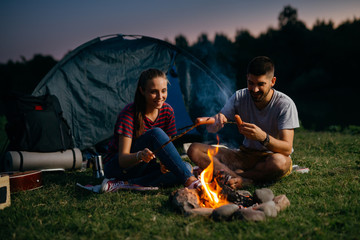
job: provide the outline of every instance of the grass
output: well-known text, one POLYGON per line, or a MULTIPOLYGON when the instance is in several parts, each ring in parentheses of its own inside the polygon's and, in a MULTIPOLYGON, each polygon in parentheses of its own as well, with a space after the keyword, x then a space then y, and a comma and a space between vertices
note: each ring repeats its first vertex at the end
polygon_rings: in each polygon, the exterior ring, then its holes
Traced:
MULTIPOLYGON (((0 239, 360 239, 360 183, 359 179, 360 161, 360 140, 359 135, 325 132, 311 132, 300 129, 295 135, 293 159, 295 164, 311 168, 308 174, 295 173, 271 185, 266 185, 277 195, 286 194, 292 205, 276 217, 257 223, 239 220, 218 222, 200 217, 185 217, 174 211, 169 201, 169 195, 176 187, 153 192, 140 192, 122 191, 104 194, 95 194, 75 187, 77 182, 84 184, 90 183, 96 184, 102 181, 92 177, 92 171, 81 172, 43 173, 44 187, 37 190, 11 194, 11 206, 0 211, 0 239)), ((256 186, 249 189, 252 193, 256 188, 265 186, 256 186)))

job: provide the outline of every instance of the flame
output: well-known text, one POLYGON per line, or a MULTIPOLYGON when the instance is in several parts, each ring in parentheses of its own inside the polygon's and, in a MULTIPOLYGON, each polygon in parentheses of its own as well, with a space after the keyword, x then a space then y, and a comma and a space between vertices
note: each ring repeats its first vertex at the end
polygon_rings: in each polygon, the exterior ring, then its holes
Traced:
MULTIPOLYGON (((216 208, 226 204, 228 204, 228 202, 225 197, 220 193, 222 189, 217 182, 215 178, 213 181, 214 164, 213 157, 214 156, 218 153, 218 145, 215 149, 213 148, 209 148, 207 153, 208 157, 209 155, 210 163, 206 169, 204 169, 200 175, 200 179, 202 184, 202 193, 200 197, 203 201, 203 205, 206 207, 216 208)), ((219 139, 217 135, 217 137, 219 143, 219 139)))

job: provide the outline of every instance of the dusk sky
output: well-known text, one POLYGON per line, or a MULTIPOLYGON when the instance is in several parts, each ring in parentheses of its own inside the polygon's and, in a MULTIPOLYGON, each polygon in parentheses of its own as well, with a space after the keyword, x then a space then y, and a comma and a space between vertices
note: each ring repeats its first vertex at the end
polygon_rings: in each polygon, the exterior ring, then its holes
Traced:
POLYGON ((298 19, 304 21, 308 28, 312 28, 317 18, 318 19, 327 21, 331 19, 336 25, 346 20, 352 20, 360 17, 360 0, 253 0, 249 1, 235 0, 181 0, 177 1, 167 0, 65 0, 58 1, 47 0, 0 0, 0 63, 5 63, 9 60, 18 61, 22 55, 28 60, 36 54, 51 55, 58 61, 69 51, 94 38, 112 34, 132 34, 149 36, 174 42, 175 37, 180 34, 184 35, 192 45, 201 33, 206 33, 211 41, 217 33, 223 33, 232 39, 238 30, 247 29, 254 37, 265 31, 270 27, 278 28, 278 15, 287 4, 298 10, 298 19))

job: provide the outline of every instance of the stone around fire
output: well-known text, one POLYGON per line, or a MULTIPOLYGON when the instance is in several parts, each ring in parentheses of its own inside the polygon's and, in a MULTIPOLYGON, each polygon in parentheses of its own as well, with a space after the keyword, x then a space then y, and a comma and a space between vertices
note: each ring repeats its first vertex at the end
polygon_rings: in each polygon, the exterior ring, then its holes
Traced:
POLYGON ((212 218, 217 221, 222 220, 226 220, 230 219, 235 212, 239 209, 239 206, 231 203, 232 204, 227 204, 222 206, 215 209, 212 214, 212 218))
POLYGON ((263 203, 257 206, 253 207, 254 210, 258 210, 263 211, 266 216, 269 217, 276 217, 278 212, 274 201, 270 201, 263 203))
POLYGON ((234 214, 234 218, 240 219, 244 219, 248 221, 262 221, 266 220, 266 216, 264 212, 263 211, 255 210, 252 208, 242 208, 235 212, 234 214))
POLYGON ((197 216, 210 217, 212 214, 214 210, 215 209, 209 208, 196 208, 189 210, 185 212, 185 216, 197 216))
POLYGON ((287 199, 286 195, 278 195, 280 196, 276 196, 273 201, 274 201, 278 212, 283 210, 287 208, 289 205, 290 207, 290 202, 288 198, 287 199))
POLYGON ((198 194, 196 189, 194 189, 182 188, 175 191, 170 195, 170 199, 173 205, 176 209, 182 213, 184 213, 190 211, 190 210, 200 208, 198 194))
POLYGON ((260 189, 256 189, 254 195, 254 199, 255 197, 256 202, 263 203, 270 201, 272 201, 274 199, 274 195, 271 189, 267 188, 262 188, 260 189))

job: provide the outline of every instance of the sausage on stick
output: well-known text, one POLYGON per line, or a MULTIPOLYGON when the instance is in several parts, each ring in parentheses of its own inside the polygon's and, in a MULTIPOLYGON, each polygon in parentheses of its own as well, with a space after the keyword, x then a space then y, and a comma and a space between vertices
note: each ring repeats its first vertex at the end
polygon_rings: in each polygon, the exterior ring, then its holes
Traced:
POLYGON ((211 117, 198 117, 195 122, 195 124, 196 126, 208 124, 214 124, 215 122, 215 118, 211 117))
POLYGON ((239 130, 240 130, 240 126, 244 123, 243 122, 241 118, 238 114, 235 114, 235 120, 239 130))

